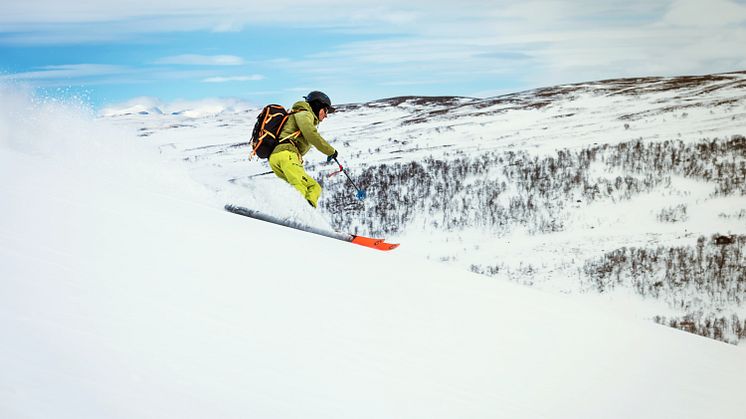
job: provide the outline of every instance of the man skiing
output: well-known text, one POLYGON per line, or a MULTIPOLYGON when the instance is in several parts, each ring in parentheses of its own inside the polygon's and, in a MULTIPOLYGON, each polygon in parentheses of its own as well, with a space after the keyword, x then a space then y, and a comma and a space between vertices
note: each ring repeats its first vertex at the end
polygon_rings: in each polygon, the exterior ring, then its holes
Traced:
POLYGON ((289 183, 301 193, 310 205, 316 209, 321 192, 321 185, 304 171, 303 157, 313 146, 328 157, 327 162, 337 158, 338 153, 317 131, 317 125, 325 119, 329 113, 334 112, 330 98, 321 91, 313 91, 304 97, 305 101, 298 101, 292 107, 292 114, 282 128, 279 138, 282 139, 274 149, 269 158, 269 163, 272 170, 278 177, 289 183))

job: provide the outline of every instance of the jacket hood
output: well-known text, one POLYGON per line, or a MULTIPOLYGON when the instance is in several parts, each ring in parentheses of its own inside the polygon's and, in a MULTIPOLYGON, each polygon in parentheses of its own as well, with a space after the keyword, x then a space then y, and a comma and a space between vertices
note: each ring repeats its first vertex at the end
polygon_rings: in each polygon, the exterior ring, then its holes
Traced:
POLYGON ((307 111, 312 112, 312 109, 309 103, 305 101, 299 101, 292 105, 292 110, 303 110, 307 111))
POLYGON ((317 115, 314 113, 309 103, 305 101, 298 101, 293 105, 291 110, 294 111, 305 111, 309 112, 309 114, 313 115, 314 123, 316 126, 319 122, 317 115))

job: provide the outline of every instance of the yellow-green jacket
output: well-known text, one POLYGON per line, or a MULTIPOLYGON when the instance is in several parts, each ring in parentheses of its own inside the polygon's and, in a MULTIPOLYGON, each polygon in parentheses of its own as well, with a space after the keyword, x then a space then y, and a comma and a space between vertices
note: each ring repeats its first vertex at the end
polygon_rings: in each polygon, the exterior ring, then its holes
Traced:
POLYGON ((290 137, 292 142, 288 141, 282 142, 275 147, 273 154, 282 151, 288 150, 296 152, 302 156, 306 154, 312 145, 325 155, 330 156, 336 151, 318 132, 316 127, 320 122, 318 118, 313 112, 310 105, 304 101, 299 101, 294 104, 291 110, 298 111, 289 117, 280 133, 280 139, 290 137), (293 138, 292 134, 297 131, 301 131, 297 138, 293 138))

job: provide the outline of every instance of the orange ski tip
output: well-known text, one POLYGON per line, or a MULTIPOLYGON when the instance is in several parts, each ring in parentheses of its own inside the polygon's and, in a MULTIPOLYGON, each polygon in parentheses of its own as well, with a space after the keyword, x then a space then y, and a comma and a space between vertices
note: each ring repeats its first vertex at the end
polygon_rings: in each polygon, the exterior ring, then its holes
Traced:
POLYGON ((371 238, 360 236, 353 236, 351 242, 355 244, 384 251, 392 250, 398 247, 400 244, 394 244, 386 243, 383 239, 379 239, 371 238))
POLYGON ((353 236, 352 242, 356 244, 368 247, 374 247, 382 242, 382 240, 378 239, 369 238, 361 236, 353 236))

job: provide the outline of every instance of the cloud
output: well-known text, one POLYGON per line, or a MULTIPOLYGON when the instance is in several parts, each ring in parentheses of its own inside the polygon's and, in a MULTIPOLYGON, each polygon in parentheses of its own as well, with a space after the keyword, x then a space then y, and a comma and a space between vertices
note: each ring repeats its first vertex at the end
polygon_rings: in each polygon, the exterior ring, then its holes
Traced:
POLYGON ((726 25, 738 24, 746 22, 746 5, 726 0, 709 0, 705 2, 700 0, 677 0, 672 3, 670 8, 665 15, 663 19, 663 23, 676 26, 703 27, 716 27, 726 25))
MULTIPOLYGON (((177 74, 181 79, 205 83, 246 82, 260 80, 256 76, 216 72, 214 66, 251 66, 253 71, 284 76, 258 84, 268 91, 283 90, 283 84, 297 83, 311 86, 346 85, 359 91, 384 86, 411 86, 441 84, 443 91, 458 83, 480 86, 468 91, 453 90, 453 94, 500 89, 509 84, 516 89, 586 80, 645 75, 699 74, 743 69, 746 58, 746 0, 629 0, 622 2, 585 0, 461 0, 457 2, 414 0, 403 2, 396 0, 319 0, 306 4, 291 0, 275 0, 257 5, 243 0, 181 0, 176 3, 160 0, 61 2, 54 0, 0 2, 0 44, 40 44, 138 41, 149 41, 163 32, 180 42, 179 33, 224 32, 242 41, 230 43, 238 55, 210 55, 188 54, 168 56, 147 64, 148 79, 173 68, 152 68, 159 65, 201 71, 177 74), (243 28, 275 28, 279 26, 301 28, 312 35, 303 43, 323 39, 322 46, 282 49, 273 56, 254 44, 243 28)), ((36 72, 75 70, 71 68, 39 68, 22 77, 44 77, 36 72)))
POLYGON ((180 55, 164 57, 155 61, 155 64, 180 65, 209 66, 233 66, 245 64, 244 60, 240 57, 232 55, 209 55, 183 54, 185 55, 180 55))
MULTIPOLYGON (((67 86, 76 84, 89 86, 107 84, 159 83, 166 81, 178 81, 182 82, 196 81, 213 82, 230 81, 230 76, 221 81, 219 77, 209 77, 210 73, 205 70, 185 70, 153 67, 134 67, 100 64, 63 64, 37 67, 28 71, 0 75, 0 81, 22 82, 41 87, 52 87, 67 86)), ((236 76, 235 81, 260 80, 264 77, 260 75, 236 76)))
MULTIPOLYGON (((395 0, 361 0, 351 3, 346 0, 317 0, 305 3, 292 0, 275 0, 258 4, 241 0, 182 0, 175 2, 164 0, 130 0, 126 1, 104 0, 81 2, 69 2, 54 0, 0 1, 0 32, 17 32, 32 28, 36 31, 58 30, 66 25, 75 27, 79 35, 83 32, 89 33, 93 42, 97 26, 119 33, 155 33, 173 31, 196 31, 237 32, 250 25, 302 25, 306 27, 324 27, 375 28, 381 25, 405 25, 411 23, 420 8, 431 8, 433 4, 424 0, 410 0, 404 8, 395 0)), ((486 3, 483 1, 461 0, 461 5, 468 3, 486 3)))
POLYGON ((624 3, 588 1, 528 1, 487 5, 475 11, 455 11, 449 7, 428 14, 426 23, 419 19, 414 20, 404 35, 341 44, 324 52, 306 56, 297 67, 328 76, 331 70, 341 74, 351 73, 380 80, 379 85, 390 85, 401 80, 411 83, 428 80, 505 79, 530 87, 560 83, 627 76, 693 74, 739 70, 746 57, 746 31, 744 25, 744 4, 726 0, 716 0, 711 4, 696 0, 648 1, 630 0, 624 3))
POLYGON ((258 74, 242 76, 229 76, 225 77, 219 76, 213 77, 209 77, 202 80, 203 83, 221 83, 232 82, 255 81, 259 81, 265 79, 265 77, 258 74))
POLYGON ((0 79, 23 81, 36 80, 50 80, 65 79, 86 78, 113 75, 126 73, 131 71, 126 67, 113 65, 97 64, 70 64, 66 65, 39 66, 36 70, 16 73, 0 76, 0 79))

